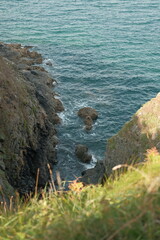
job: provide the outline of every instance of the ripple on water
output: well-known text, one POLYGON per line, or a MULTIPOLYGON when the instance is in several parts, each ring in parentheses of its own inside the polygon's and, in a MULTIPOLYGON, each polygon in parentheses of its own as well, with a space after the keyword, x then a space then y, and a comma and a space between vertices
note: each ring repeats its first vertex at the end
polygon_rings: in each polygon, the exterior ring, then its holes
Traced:
POLYGON ((79 176, 84 169, 89 166, 79 162, 74 153, 75 145, 79 143, 86 144, 93 155, 93 163, 103 158, 106 146, 106 140, 118 131, 121 127, 143 103, 155 95, 159 92, 160 84, 160 23, 159 13, 160 11, 160 4, 159 0, 135 0, 126 1, 112 0, 108 1, 104 0, 91 0, 93 1, 81 0, 74 1, 56 0, 25 0, 21 1, 17 0, 1 0, 0 9, 0 17, 1 41, 12 42, 20 42, 25 45, 34 45, 35 49, 41 52, 46 60, 44 61, 43 65, 56 79, 58 83, 56 90, 59 94, 65 108, 65 112, 58 114, 62 119, 62 125, 57 128, 59 140, 58 151, 58 156, 59 162, 54 170, 60 170, 62 175, 68 180, 72 180, 75 176, 79 176), (95 108, 99 113, 99 118, 95 123, 91 132, 86 133, 83 128, 83 121, 77 117, 77 111, 84 106, 89 106, 95 108), (52 62, 52 66, 47 66, 46 62, 49 58, 52 62))

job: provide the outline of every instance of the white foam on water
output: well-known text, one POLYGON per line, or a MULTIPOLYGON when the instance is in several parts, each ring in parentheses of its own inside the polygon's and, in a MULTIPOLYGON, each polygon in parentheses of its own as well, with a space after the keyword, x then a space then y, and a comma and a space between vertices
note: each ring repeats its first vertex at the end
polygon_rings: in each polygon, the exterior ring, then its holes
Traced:
POLYGON ((86 169, 87 171, 87 169, 91 169, 94 168, 97 162, 97 159, 93 153, 92 155, 92 159, 91 163, 88 164, 84 164, 84 165, 86 169))
POLYGON ((53 60, 49 58, 47 58, 43 60, 43 63, 46 65, 52 64, 53 66, 53 60))
POLYGON ((92 156, 92 160, 93 164, 96 164, 97 163, 97 159, 93 153, 92 156))
POLYGON ((59 112, 61 113, 57 113, 57 114, 60 118, 62 122, 62 124, 65 120, 65 113, 63 112, 59 112))
POLYGON ((70 120, 68 115, 66 111, 64 111, 60 113, 57 113, 58 115, 61 119, 61 126, 66 125, 68 125, 70 122, 70 120))
POLYGON ((65 133, 62 135, 66 138, 71 138, 71 134, 67 133, 65 133))
POLYGON ((88 103, 87 102, 83 102, 77 101, 75 103, 75 109, 79 109, 78 110, 85 107, 88 107, 88 103))
POLYGON ((96 136, 96 133, 94 132, 90 134, 92 136, 96 136))
POLYGON ((57 93, 56 95, 54 95, 55 100, 56 99, 60 99, 60 97, 57 93))

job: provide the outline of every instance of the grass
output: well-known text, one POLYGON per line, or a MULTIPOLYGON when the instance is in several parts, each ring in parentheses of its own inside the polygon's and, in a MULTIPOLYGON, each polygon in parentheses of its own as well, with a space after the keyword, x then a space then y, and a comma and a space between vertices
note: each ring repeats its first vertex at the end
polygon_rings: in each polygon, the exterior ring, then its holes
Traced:
POLYGON ((29 239, 38 240, 85 240, 159 240, 160 234, 160 156, 154 147, 147 152, 145 163, 135 167, 125 165, 117 166, 112 177, 106 182, 104 186, 99 185, 95 186, 90 185, 86 187, 75 181, 70 185, 70 189, 67 193, 50 191, 49 193, 43 192, 40 200, 37 195, 29 201, 24 203, 17 201, 16 205, 7 209, 2 205, 0 217, 0 240, 7 240, 11 239, 18 240, 25 240, 29 239))

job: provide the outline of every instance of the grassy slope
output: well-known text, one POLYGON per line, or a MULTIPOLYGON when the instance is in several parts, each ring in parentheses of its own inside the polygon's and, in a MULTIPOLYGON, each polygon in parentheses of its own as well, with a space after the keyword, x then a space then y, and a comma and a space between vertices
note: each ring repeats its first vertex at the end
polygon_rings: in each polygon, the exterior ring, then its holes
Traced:
MULTIPOLYGON (((109 240, 113 239, 122 240, 158 240, 160 236, 160 193, 159 189, 160 183, 160 156, 154 148, 147 153, 147 160, 144 165, 139 166, 138 168, 128 167, 128 171, 120 176, 107 182, 105 186, 89 186, 81 189, 81 183, 73 183, 69 192, 65 194, 59 194, 51 193, 48 197, 45 193, 42 200, 37 201, 36 197, 26 204, 18 205, 18 212, 1 210, 0 221, 0 240, 14 239, 15 240, 25 239, 44 240, 73 240, 83 240, 87 239, 96 240, 109 240)), ((117 176, 120 169, 115 170, 117 176)))
POLYGON ((105 159, 106 172, 109 176, 114 166, 119 164, 126 163, 130 164, 134 162, 142 162, 144 159, 144 155, 147 149, 149 149, 155 146, 160 153, 160 93, 156 97, 147 102, 132 116, 131 120, 124 125, 117 134, 110 138, 107 142, 106 156, 105 159))

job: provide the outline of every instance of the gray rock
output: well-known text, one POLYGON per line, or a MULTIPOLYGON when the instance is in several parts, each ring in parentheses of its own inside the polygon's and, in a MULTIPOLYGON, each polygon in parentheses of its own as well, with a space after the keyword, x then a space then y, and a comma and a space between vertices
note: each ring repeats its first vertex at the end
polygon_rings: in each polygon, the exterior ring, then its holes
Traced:
POLYGON ((83 172, 82 173, 82 177, 80 178, 80 182, 82 182, 86 184, 97 184, 102 183, 102 180, 104 176, 105 169, 104 165, 102 161, 99 161, 94 168, 86 170, 83 172))
POLYGON ((82 161, 84 163, 88 163, 92 160, 92 156, 89 154, 88 153, 88 147, 84 145, 79 144, 79 145, 76 146, 75 153, 78 159, 82 161))
POLYGON ((55 124, 59 123, 60 119, 57 114, 57 111, 61 111, 63 107, 60 101, 54 98, 52 86, 53 79, 42 67, 33 65, 42 61, 41 55, 35 52, 30 52, 28 48, 23 48, 18 44, 13 44, 9 45, 0 43, 0 65, 1 69, 0 78, 0 185, 2 186, 4 195, 10 196, 14 194, 14 189, 18 190, 20 194, 27 194, 35 191, 35 184, 38 168, 40 171, 38 182, 38 187, 40 188, 44 187, 49 180, 50 176, 47 165, 48 163, 52 169, 56 161, 56 146, 57 142, 55 124))
POLYGON ((55 109, 56 112, 60 112, 64 111, 64 108, 62 102, 58 99, 54 99, 55 109))

